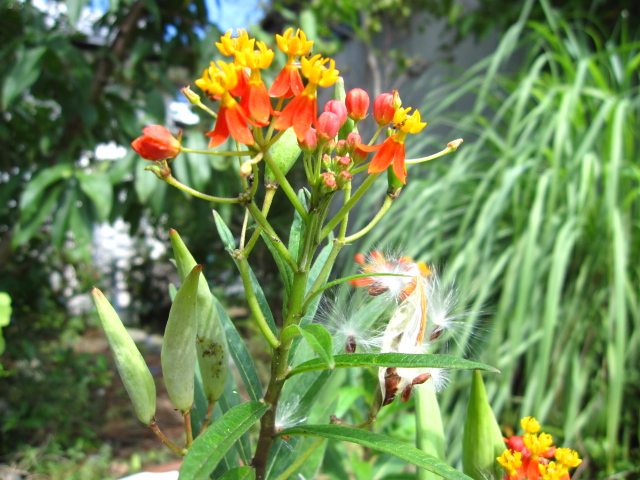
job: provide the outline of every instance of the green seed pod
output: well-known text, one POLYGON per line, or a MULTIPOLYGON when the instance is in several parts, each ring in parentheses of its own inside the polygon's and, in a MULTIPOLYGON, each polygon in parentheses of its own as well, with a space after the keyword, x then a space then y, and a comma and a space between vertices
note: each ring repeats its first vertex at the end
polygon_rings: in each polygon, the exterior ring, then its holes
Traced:
MULTIPOLYGON (((197 358, 202 378, 205 395, 209 404, 215 403, 223 393, 228 373, 228 349, 225 331, 218 314, 213 295, 203 274, 200 274, 198 286, 198 313, 196 343, 197 358)), ((182 282, 197 263, 180 237, 177 231, 171 229, 170 237, 179 275, 182 282)))
POLYGON ((105 333, 119 373, 136 411, 137 416, 146 426, 152 423, 156 408, 156 392, 154 380, 143 358, 130 335, 126 330, 115 310, 100 290, 94 287, 91 292, 105 333))
POLYGON ((184 415, 191 410, 194 400, 194 379, 196 360, 197 299, 198 282, 202 267, 197 264, 187 277, 178 291, 170 311, 165 331, 161 355, 162 369, 166 388, 170 398, 176 409, 184 415))
MULTIPOLYGON (((276 163, 283 175, 286 175, 292 167, 300 155, 301 151, 296 135, 292 126, 282 134, 282 135, 269 149, 266 155, 271 155, 272 160, 276 163)), ((265 169, 265 174, 264 181, 265 185, 278 185, 277 179, 268 165, 265 169)))
POLYGON ((466 415, 463 439, 463 472, 477 480, 483 480, 487 478, 501 478, 501 468, 496 459, 505 450, 505 444, 498 424, 490 406, 480 371, 474 370, 470 397, 466 415))

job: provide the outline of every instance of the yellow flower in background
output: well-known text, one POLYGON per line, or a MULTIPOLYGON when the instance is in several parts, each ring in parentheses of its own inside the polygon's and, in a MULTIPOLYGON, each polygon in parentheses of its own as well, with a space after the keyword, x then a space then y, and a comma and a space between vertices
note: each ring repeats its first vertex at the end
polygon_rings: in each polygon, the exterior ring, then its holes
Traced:
POLYGON ((522 429, 529 433, 537 433, 540 429, 540 425, 538 421, 533 417, 529 416, 521 419, 520 424, 522 429))
POLYGON ((555 456, 556 460, 562 464, 568 467, 574 468, 578 466, 582 463, 582 459, 580 459, 578 453, 572 449, 566 448, 557 448, 555 452, 555 456))

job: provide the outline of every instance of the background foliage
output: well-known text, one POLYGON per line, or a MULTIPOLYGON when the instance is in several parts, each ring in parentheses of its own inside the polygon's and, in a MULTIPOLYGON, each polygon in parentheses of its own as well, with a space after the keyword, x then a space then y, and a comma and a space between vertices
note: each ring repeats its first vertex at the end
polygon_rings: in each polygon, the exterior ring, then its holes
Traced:
MULTIPOLYGON (((486 379, 490 398, 504 425, 515 426, 520 415, 536 415, 584 453, 594 471, 623 471, 638 463, 638 352, 640 312, 637 299, 639 246, 638 239, 638 69, 640 65, 637 2, 527 2, 523 5, 483 0, 475 11, 464 10, 457 1, 371 2, 311 1, 301 16, 314 23, 324 38, 319 48, 336 51, 350 38, 364 43, 373 59, 368 65, 386 67, 386 76, 423 72, 401 54, 385 48, 378 34, 405 27, 418 11, 447 19, 453 44, 469 35, 506 30, 496 54, 428 96, 425 107, 431 124, 448 123, 467 140, 453 160, 430 165, 428 176, 413 174, 394 211, 411 211, 419 204, 425 222, 414 222, 411 216, 393 215, 361 249, 382 243, 402 246, 414 257, 444 265, 444 274, 458 284, 469 312, 452 348, 502 369, 502 377, 486 379), (461 99, 473 99, 473 111, 454 114, 451 106, 461 99), (400 23, 386 24, 391 15, 400 23)), ((137 228, 143 218, 161 228, 168 215, 189 243, 211 264, 225 257, 210 240, 214 235, 208 205, 164 188, 131 153, 116 162, 96 160, 94 145, 112 140, 126 146, 146 122, 165 123, 167 101, 212 58, 216 29, 207 23, 205 3, 172 0, 110 2, 108 11, 92 25, 99 36, 76 30, 83 2, 67 2, 68 13, 52 19, 29 2, 0 1, 0 89, 3 120, 0 124, 0 288, 12 295, 12 324, 2 330, 8 346, 2 362, 9 375, 1 397, 13 407, 3 412, 2 448, 6 452, 46 431, 57 430, 59 441, 70 446, 74 437, 93 435, 82 420, 92 414, 82 407, 105 380, 107 366, 100 360, 88 363, 68 350, 68 340, 82 332, 89 319, 66 315, 67 295, 49 288, 50 274, 77 265, 73 291, 86 291, 95 279, 91 266, 92 225, 122 217, 137 228), (64 410, 51 399, 45 408, 33 394, 44 386, 37 378, 46 378, 55 388, 76 392, 78 404, 64 410), (78 412, 69 422, 51 423, 63 412, 78 412)), ((335 478, 399 475, 400 466, 388 458, 331 444, 327 449, 325 469, 335 478)), ((184 154, 178 176, 197 188, 224 196, 231 162, 219 161, 204 165, 184 154)), ((461 376, 440 397, 452 462, 458 459, 466 382, 461 376)), ((397 438, 411 439, 415 428, 403 414, 412 404, 388 408, 377 427, 397 438)), ((298 21, 301 3, 275 2, 261 28, 276 32, 298 21)), ((440 137, 428 137, 416 152, 443 145, 440 137)), ((186 145, 199 149, 198 135, 186 132, 186 145)), ((242 221, 224 209, 220 212, 231 224, 242 221)), ((361 400, 338 404, 346 413, 361 400)), ((364 388, 356 378, 345 394, 364 388)), ((154 290, 144 284, 132 287, 142 293, 154 290)), ((261 264, 267 275, 274 275, 274 266, 261 264)), ((140 268, 149 279, 147 263, 140 268)))

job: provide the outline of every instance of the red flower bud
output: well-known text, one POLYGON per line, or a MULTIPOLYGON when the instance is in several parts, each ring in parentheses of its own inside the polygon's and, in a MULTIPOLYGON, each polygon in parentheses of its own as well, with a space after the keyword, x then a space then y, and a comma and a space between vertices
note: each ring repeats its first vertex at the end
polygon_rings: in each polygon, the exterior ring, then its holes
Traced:
MULTIPOLYGON (((344 180, 351 180, 352 178, 352 174, 347 171, 344 171, 340 172, 340 177, 344 180)), ((347 158, 346 156, 345 158, 347 158)))
POLYGON ((337 166, 339 168, 347 168, 351 163, 351 158, 347 156, 343 156, 341 157, 336 157, 337 162, 336 160, 337 166))
POLYGON ((331 112, 337 115, 339 119, 341 127, 346 121, 347 119, 347 108, 344 102, 337 100, 331 100, 325 104, 324 112, 331 112))
POLYGON ((321 175, 323 178, 323 182, 325 186, 331 189, 337 188, 337 184, 335 180, 335 176, 334 173, 330 172, 326 172, 321 175))
POLYGON ((396 110, 393 104, 393 95, 389 93, 382 93, 374 100, 373 115, 376 122, 381 126, 387 125, 392 122, 396 110))
POLYGON ((132 142, 132 148, 141 156, 146 159, 154 161, 162 160, 168 158, 175 157, 180 151, 180 143, 164 126, 156 125, 144 127, 143 131, 144 135, 138 138, 132 142))
POLYGON ((363 265, 366 263, 366 259, 365 255, 361 253, 358 253, 354 255, 354 262, 358 264, 363 265))
POLYGON ((317 136, 326 140, 333 139, 337 134, 339 130, 341 125, 339 117, 335 113, 326 111, 319 116, 316 124, 317 128, 317 136))
POLYGON ((349 118, 358 121, 363 119, 366 117, 370 102, 369 96, 367 92, 359 88, 355 88, 347 93, 345 102, 349 118))
POLYGON ((348 152, 348 148, 346 142, 346 140, 339 140, 336 144, 336 154, 342 156, 347 154, 348 152))
POLYGON ((346 142, 349 153, 352 153, 357 146, 357 145, 362 143, 362 139, 360 135, 356 132, 350 132, 346 138, 346 142))
POLYGON ((303 141, 297 141, 302 151, 306 153, 312 153, 316 150, 317 146, 317 134, 315 128, 310 128, 305 135, 303 141))

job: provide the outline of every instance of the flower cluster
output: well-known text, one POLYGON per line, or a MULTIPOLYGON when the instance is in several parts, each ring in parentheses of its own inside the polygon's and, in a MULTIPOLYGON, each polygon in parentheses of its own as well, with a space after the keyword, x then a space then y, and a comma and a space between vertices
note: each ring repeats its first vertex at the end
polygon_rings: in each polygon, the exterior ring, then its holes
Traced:
POLYGON ((507 448, 497 460, 507 471, 502 480, 521 480, 525 479, 532 480, 570 480, 569 469, 577 467, 582 461, 576 452, 568 448, 556 448, 553 444, 551 435, 544 433, 538 433, 541 427, 534 417, 526 417, 521 420, 521 427, 526 433, 521 436, 512 436, 505 440, 507 448), (555 457, 555 461, 549 460, 555 457))
MULTIPOLYGON (((290 28, 282 35, 276 35, 275 43, 280 51, 287 55, 286 63, 269 88, 262 79, 261 71, 271 66, 275 53, 265 43, 249 37, 245 30, 239 29, 235 38, 229 30, 216 44, 221 55, 232 58, 228 61, 212 61, 195 83, 211 101, 219 102, 217 113, 203 105, 199 96, 187 87, 183 91, 190 102, 204 109, 216 117, 214 128, 205 135, 210 137, 209 149, 221 145, 230 137, 257 153, 265 151, 274 141, 270 137, 273 131, 293 130, 300 146, 306 155, 305 165, 310 182, 329 191, 343 188, 361 168, 356 166, 365 161, 369 152, 376 152, 366 171, 371 174, 379 173, 391 167, 395 176, 402 184, 406 184, 405 141, 407 134, 420 132, 427 123, 421 122, 420 113, 416 110, 409 115, 410 108, 402 108, 398 92, 381 94, 373 101, 373 117, 380 129, 370 144, 364 144, 357 130, 357 124, 368 116, 370 101, 368 93, 359 88, 353 89, 340 99, 329 101, 318 116, 317 88, 334 86, 340 77, 334 61, 319 54, 311 55, 312 42, 300 28, 295 32, 290 28), (372 145, 383 128, 393 124, 390 134, 381 144, 372 145), (315 155, 318 159, 315 169, 310 158, 315 155), (266 136, 261 128, 267 126, 271 127, 266 136)), ((146 159, 157 161, 175 157, 182 149, 178 140, 161 126, 147 127, 165 131, 152 135, 146 134, 132 143, 133 148, 146 159)))

